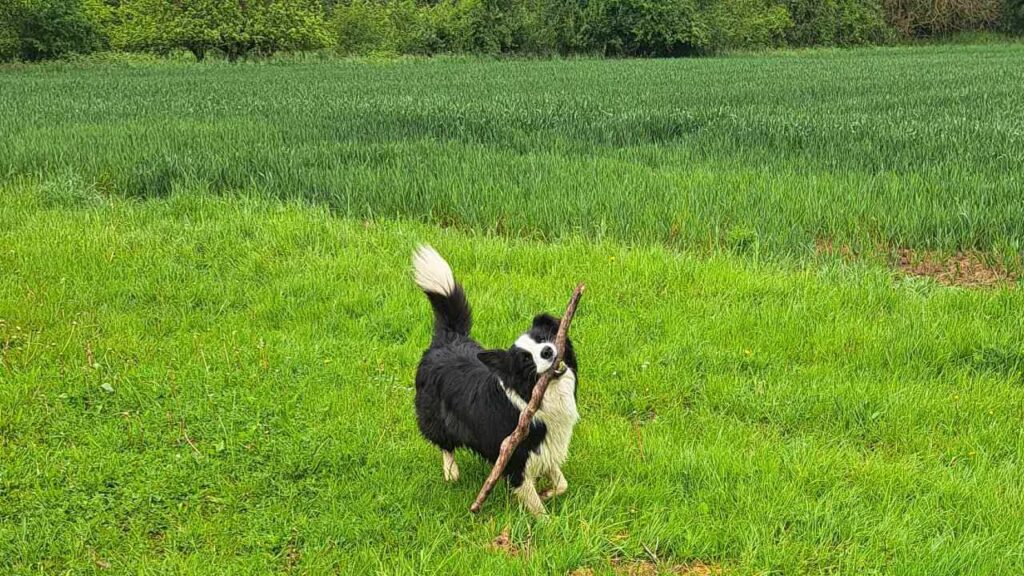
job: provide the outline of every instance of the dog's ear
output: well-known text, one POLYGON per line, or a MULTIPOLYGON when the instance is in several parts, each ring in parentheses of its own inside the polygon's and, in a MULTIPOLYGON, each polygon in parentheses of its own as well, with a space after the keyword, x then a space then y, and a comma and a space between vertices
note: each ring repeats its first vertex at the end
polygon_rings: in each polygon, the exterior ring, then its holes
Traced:
POLYGON ((495 372, 504 373, 508 373, 509 361, 509 354, 506 350, 487 350, 478 353, 477 357, 483 364, 495 372))
POLYGON ((553 337, 557 333, 560 323, 560 319, 546 313, 536 315, 533 319, 532 328, 534 330, 538 330, 553 337))

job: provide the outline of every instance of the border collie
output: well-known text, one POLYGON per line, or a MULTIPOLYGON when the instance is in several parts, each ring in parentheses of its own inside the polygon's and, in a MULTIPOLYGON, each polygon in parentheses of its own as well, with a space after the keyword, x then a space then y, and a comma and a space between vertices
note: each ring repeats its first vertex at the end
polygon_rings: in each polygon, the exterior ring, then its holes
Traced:
MULTIPOLYGON (((425 438, 441 449, 444 479, 450 482, 458 480, 459 470, 454 457, 454 449, 467 447, 492 463, 498 458, 502 441, 512 433, 531 396, 538 377, 551 367, 556 355, 554 343, 560 320, 546 313, 535 316, 531 327, 508 349, 486 350, 470 337, 471 310, 463 288, 455 279, 447 262, 430 246, 420 246, 413 255, 414 281, 425 293, 433 309, 434 321, 432 340, 417 369, 415 403, 419 428, 425 438)), ((560 468, 566 458, 574 426, 579 418, 576 405, 577 363, 572 344, 567 338, 563 371, 551 381, 527 435, 512 455, 504 473, 519 501, 533 515, 545 514, 543 500, 566 492, 568 484, 560 468), (538 494, 537 480, 545 475, 550 481, 551 487, 538 494)))

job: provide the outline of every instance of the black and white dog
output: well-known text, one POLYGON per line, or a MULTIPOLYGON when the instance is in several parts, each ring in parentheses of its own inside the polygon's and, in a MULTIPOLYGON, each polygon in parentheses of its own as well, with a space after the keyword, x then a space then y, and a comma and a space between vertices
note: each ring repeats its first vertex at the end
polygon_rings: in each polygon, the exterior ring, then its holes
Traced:
MULTIPOLYGON (((434 312, 434 328, 431 344, 422 357, 417 371, 415 403, 419 427, 424 437, 442 450, 444 478, 455 482, 460 474, 452 452, 459 447, 467 447, 493 463, 498 457, 502 441, 513 431, 540 375, 551 367, 555 356, 554 342, 560 320, 546 314, 536 315, 530 328, 507 350, 485 350, 470 337, 471 312, 463 287, 457 283, 447 262, 430 246, 420 246, 413 256, 414 281, 426 293, 434 312)), ((569 486, 560 468, 566 458, 574 426, 579 418, 576 405, 577 363, 572 344, 567 339, 564 357, 565 371, 551 381, 526 437, 509 460, 505 474, 515 494, 525 508, 535 516, 546 513, 542 500, 564 493, 569 486), (537 480, 544 475, 551 481, 551 487, 538 495, 537 480)))

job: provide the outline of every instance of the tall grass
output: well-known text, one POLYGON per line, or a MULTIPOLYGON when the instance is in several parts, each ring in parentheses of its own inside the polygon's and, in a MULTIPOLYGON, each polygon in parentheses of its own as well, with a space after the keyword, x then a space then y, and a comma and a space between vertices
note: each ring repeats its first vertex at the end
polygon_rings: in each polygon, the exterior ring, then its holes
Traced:
POLYGON ((0 174, 76 178, 104 194, 143 197, 164 196, 180 183, 221 191, 241 189, 326 203, 336 212, 359 218, 401 216, 491 233, 551 238, 577 233, 645 244, 754 250, 764 253, 804 254, 821 238, 867 250, 893 246, 948 249, 974 248, 1019 254, 1024 233, 1024 74, 1022 45, 802 52, 702 60, 648 61, 505 61, 453 60, 250 65, 52 66, 0 72, 0 174))

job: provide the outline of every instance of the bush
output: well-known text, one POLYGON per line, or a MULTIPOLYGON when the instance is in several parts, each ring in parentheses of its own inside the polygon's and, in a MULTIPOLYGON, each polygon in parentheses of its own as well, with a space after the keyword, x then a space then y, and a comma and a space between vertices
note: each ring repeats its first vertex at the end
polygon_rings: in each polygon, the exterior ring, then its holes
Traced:
POLYGON ((323 11, 319 3, 315 1, 279 0, 265 2, 250 2, 250 12, 246 21, 249 29, 252 50, 261 55, 267 56, 280 51, 296 51, 318 49, 326 47, 330 44, 330 38, 323 11))
POLYGON ((770 0, 724 0, 713 6, 711 36, 708 48, 714 51, 733 48, 761 48, 784 46, 788 31, 793 27, 793 22, 786 8, 770 0))
POLYGON ((786 7, 790 12, 794 25, 786 34, 786 43, 795 46, 847 46, 861 44, 884 44, 895 40, 895 33, 886 21, 886 15, 881 3, 877 0, 785 0, 786 7))
POLYGON ((19 35, 13 8, 13 4, 2 4, 0 7, 0 61, 6 61, 16 59, 20 51, 20 46, 19 35))
POLYGON ((468 5, 465 14, 467 24, 471 32, 469 52, 483 54, 526 53, 537 49, 536 38, 543 35, 543 30, 535 34, 530 29, 534 23, 533 17, 536 13, 536 4, 545 0, 477 0, 468 5))
POLYGON ((122 0, 115 18, 116 23, 110 33, 111 45, 117 49, 151 51, 165 54, 176 49, 189 50, 200 61, 212 50, 220 51, 232 60, 252 54, 267 56, 281 50, 300 50, 326 47, 329 38, 322 9, 315 0, 251 0, 245 3, 234 0, 191 0, 187 2, 167 2, 163 0, 122 0))
POLYGON ((925 37, 960 32, 981 30, 994 28, 1004 12, 1004 0, 884 0, 886 15, 891 25, 905 37, 925 37))
POLYGON ((86 17, 93 25, 96 36, 98 50, 106 50, 110 48, 109 35, 110 29, 116 25, 117 17, 115 4, 118 0, 82 0, 82 5, 83 11, 86 17))
POLYGON ((484 6, 480 0, 465 0, 461 1, 445 1, 430 7, 426 12, 426 22, 432 31, 437 43, 438 52, 460 53, 487 52, 480 47, 489 43, 482 36, 483 32, 480 25, 483 16, 484 6))
POLYGON ((213 50, 232 60, 251 55, 267 56, 282 51, 316 50, 330 45, 345 55, 379 52, 407 54, 465 53, 543 55, 593 54, 613 56, 675 56, 711 53, 723 50, 783 46, 883 44, 897 39, 986 30, 1024 33, 1024 0, 0 0, 0 59, 36 60, 107 47, 125 51, 166 54, 187 49, 200 61, 213 50))
POLYGON ((333 20, 333 25, 338 53, 348 55, 381 52, 408 54, 429 54, 439 51, 441 47, 428 9, 419 7, 411 0, 399 0, 392 2, 379 2, 372 0, 354 0, 350 3, 336 6, 333 20))
POLYGON ((784 0, 794 24, 787 34, 787 43, 794 46, 836 46, 885 43, 894 39, 895 33, 886 20, 886 16, 882 6, 877 0, 784 0))
POLYGON ((550 53, 553 49, 554 40, 544 38, 549 35, 550 28, 540 21, 541 7, 545 0, 480 0, 478 9, 471 15, 475 18, 472 23, 475 30, 473 51, 478 53, 499 54, 506 53, 537 54, 550 53))
POLYGON ((91 52, 101 45, 96 23, 90 19, 81 0, 4 0, 0 10, 0 60, 18 59, 32 61, 58 57, 70 54, 91 52))
POLYGON ((584 11, 584 18, 595 48, 601 54, 615 56, 678 56, 696 53, 708 43, 708 33, 698 22, 696 0, 595 0, 588 3, 584 11))
POLYGON ((589 29, 580 0, 541 0, 525 19, 524 33, 520 44, 525 51, 536 54, 583 54, 595 52, 596 46, 589 33, 589 29))
POLYGON ((381 49, 385 43, 386 29, 390 24, 387 19, 385 7, 371 0, 353 0, 350 4, 336 6, 332 21, 332 27, 337 39, 336 46, 339 53, 346 55, 366 53, 381 49))
POLYGON ((1006 0, 1003 12, 1003 27, 1004 31, 1017 34, 1024 34, 1024 0, 1006 0))
POLYGON ((715 52, 725 49, 765 47, 781 45, 792 22, 786 9, 772 0, 596 0, 587 5, 583 12, 583 29, 591 38, 596 51, 608 55, 631 56, 676 56, 715 52))
MULTIPOLYGON (((380 52, 410 54, 461 53, 500 54, 504 53, 547 54, 557 52, 558 41, 553 32, 554 26, 546 17, 544 8, 548 3, 543 0, 536 0, 536 4, 517 0, 448 0, 432 5, 418 5, 412 0, 353 0, 335 7, 332 26, 336 35, 338 52, 347 55, 380 52)), ((563 0, 565 4, 576 0, 563 0)))

